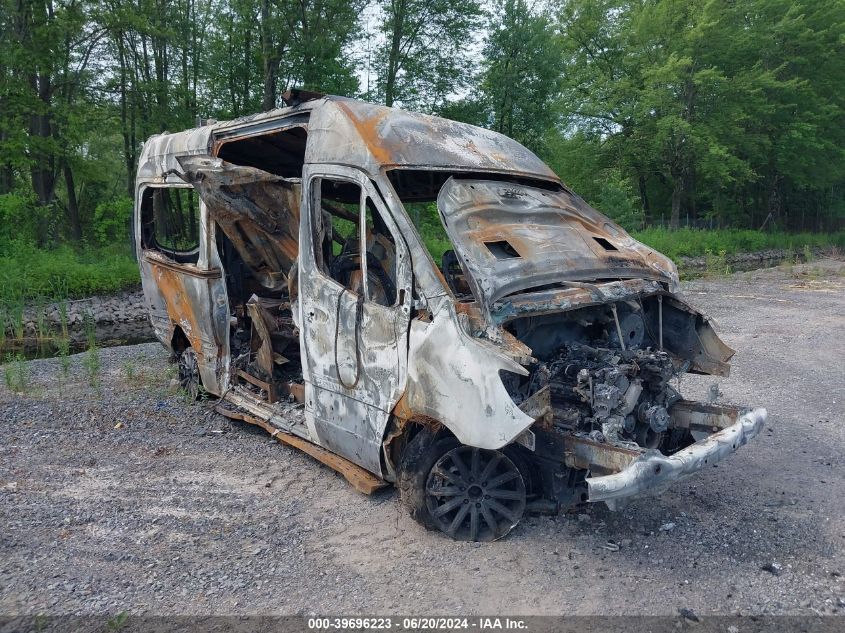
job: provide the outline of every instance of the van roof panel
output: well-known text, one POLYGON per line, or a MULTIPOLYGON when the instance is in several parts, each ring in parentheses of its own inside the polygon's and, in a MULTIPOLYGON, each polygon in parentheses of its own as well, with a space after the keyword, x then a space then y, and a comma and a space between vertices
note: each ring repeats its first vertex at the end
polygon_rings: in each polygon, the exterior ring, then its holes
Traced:
POLYGON ((163 174, 171 170, 179 170, 176 156, 210 153, 214 139, 218 136, 258 125, 265 128, 276 121, 280 123, 294 114, 310 112, 308 148, 305 159, 307 163, 342 164, 358 167, 372 174, 382 169, 401 168, 488 171, 526 175, 558 182, 558 177, 532 152, 517 142, 501 134, 475 126, 446 119, 334 96, 330 96, 291 107, 280 108, 226 122, 220 122, 176 133, 166 133, 152 137, 145 143, 139 162, 138 181, 161 180, 163 174))

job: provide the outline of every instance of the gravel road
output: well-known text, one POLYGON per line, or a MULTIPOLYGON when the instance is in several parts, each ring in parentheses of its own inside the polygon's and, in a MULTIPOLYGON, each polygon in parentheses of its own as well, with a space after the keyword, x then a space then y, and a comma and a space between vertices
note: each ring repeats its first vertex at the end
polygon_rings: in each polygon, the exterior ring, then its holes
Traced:
MULTIPOLYGON (((731 378, 720 383, 724 401, 766 406, 771 417, 764 433, 730 459, 678 485, 659 498, 635 501, 618 513, 597 505, 553 517, 529 517, 503 541, 490 544, 457 543, 421 528, 402 512, 394 490, 363 497, 332 471, 248 425, 230 421, 167 390, 174 371, 160 345, 148 344, 101 350, 96 388, 86 382, 86 354, 73 356, 65 377, 58 359, 31 362, 24 396, 0 387, 0 614, 66 613, 231 614, 391 613, 402 614, 676 614, 684 608, 699 614, 824 614, 845 612, 845 264, 826 259, 807 265, 764 270, 686 284, 688 298, 715 318, 725 341, 737 350, 731 378)), ((685 377, 682 386, 686 395, 702 395, 713 380, 685 377)))

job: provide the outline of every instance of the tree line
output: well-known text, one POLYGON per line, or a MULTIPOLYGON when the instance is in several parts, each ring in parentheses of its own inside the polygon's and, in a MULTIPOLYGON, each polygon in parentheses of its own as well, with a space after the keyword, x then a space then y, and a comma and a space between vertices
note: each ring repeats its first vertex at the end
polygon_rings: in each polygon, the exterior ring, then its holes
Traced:
POLYGON ((277 107, 282 90, 292 86, 438 114, 493 129, 516 138, 543 157, 575 191, 631 229, 650 225, 835 230, 845 221, 845 4, 839 0, 219 0, 0 0, 0 246, 26 241, 38 247, 117 240, 132 206, 134 171, 143 140, 152 134, 194 127, 204 117, 223 120, 277 107))

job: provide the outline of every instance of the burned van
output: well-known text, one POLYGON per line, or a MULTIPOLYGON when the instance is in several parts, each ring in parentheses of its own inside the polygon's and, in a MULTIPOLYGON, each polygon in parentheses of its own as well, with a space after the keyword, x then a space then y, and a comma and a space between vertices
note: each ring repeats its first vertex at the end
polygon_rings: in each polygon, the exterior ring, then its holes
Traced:
POLYGON ((604 502, 613 508, 629 497, 653 493, 728 456, 761 431, 766 410, 684 400, 675 380, 685 372, 727 376, 733 351, 719 339, 707 318, 684 300, 673 262, 635 239, 576 195, 531 151, 503 135, 462 123, 343 98, 295 92, 286 94, 287 108, 147 140, 138 167, 135 213, 136 246, 145 296, 156 335, 178 361, 180 384, 193 396, 212 394, 221 413, 256 424, 342 473, 357 489, 368 492, 392 483, 416 521, 459 540, 492 540, 507 534, 528 511, 555 511, 582 502, 604 502))

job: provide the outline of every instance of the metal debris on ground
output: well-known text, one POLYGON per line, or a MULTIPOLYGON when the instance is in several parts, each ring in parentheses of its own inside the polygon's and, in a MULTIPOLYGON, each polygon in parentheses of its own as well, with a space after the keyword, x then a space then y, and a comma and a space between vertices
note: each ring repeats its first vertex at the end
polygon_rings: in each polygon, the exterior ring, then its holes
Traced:
POLYGON ((782 573, 783 569, 782 565, 779 563, 774 561, 762 566, 761 569, 770 573, 776 576, 778 576, 782 573))

